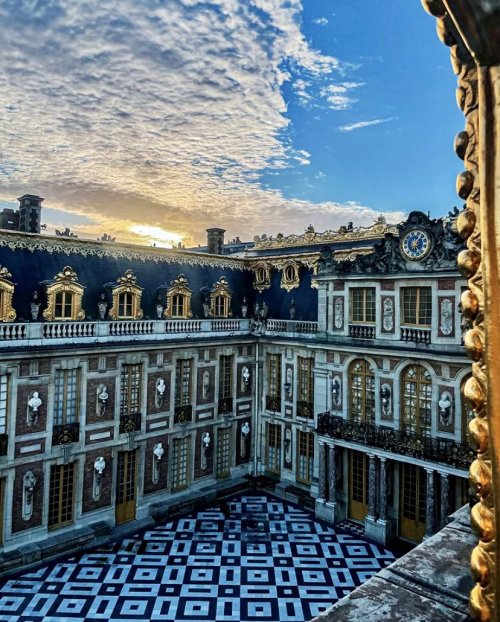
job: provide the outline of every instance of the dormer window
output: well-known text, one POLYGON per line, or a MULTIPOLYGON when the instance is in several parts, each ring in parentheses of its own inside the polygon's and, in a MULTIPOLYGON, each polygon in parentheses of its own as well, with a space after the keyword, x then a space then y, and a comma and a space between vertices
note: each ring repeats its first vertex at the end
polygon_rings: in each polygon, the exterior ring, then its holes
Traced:
POLYGON ((282 270, 281 287, 289 292, 300 285, 300 278, 299 265, 295 262, 290 262, 286 264, 282 270))
POLYGON ((254 287, 257 291, 261 292, 266 289, 270 287, 271 282, 270 267, 266 262, 260 262, 254 266, 254 287))
POLYGON ((222 276, 214 285, 210 296, 211 308, 211 316, 215 318, 227 318, 232 315, 230 306, 231 300, 231 294, 226 277, 222 276))
POLYGON ((143 311, 141 307, 142 288, 137 284, 137 280, 132 271, 127 269, 122 277, 118 278, 116 284, 111 287, 112 297, 112 306, 108 313, 109 317, 113 320, 134 320, 143 318, 143 311))
POLYGON ((0 321, 5 322, 13 322, 16 318, 16 313, 12 307, 12 299, 14 291, 14 285, 10 280, 11 274, 6 267, 0 267, 0 321))
POLYGON ((189 288, 187 278, 181 274, 170 283, 170 287, 167 291, 166 296, 166 308, 163 315, 167 318, 176 319, 187 319, 192 317, 191 306, 191 298, 192 292, 189 288))
POLYGON ((65 266, 62 271, 55 276, 53 282, 46 285, 47 297, 47 307, 43 312, 44 319, 50 321, 72 321, 84 319, 85 313, 82 307, 82 300, 84 288, 78 281, 77 275, 71 267, 65 266))

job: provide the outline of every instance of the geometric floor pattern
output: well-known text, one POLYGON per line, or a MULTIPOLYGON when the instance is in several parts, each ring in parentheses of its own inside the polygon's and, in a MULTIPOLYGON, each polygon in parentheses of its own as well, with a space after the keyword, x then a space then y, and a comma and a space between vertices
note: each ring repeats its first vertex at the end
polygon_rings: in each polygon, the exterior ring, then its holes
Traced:
POLYGON ((0 586, 0 622, 95 622, 99 621, 254 622, 305 622, 323 611, 394 560, 393 554, 352 534, 342 532, 319 521, 307 510, 264 494, 252 493, 233 497, 225 517, 219 505, 172 521, 108 547, 103 547, 4 581, 0 586))

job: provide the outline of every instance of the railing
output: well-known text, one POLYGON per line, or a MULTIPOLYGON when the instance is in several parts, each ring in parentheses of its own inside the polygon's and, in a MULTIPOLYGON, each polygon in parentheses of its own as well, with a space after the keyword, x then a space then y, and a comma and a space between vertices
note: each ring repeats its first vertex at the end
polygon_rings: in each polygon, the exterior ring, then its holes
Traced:
POLYGON ((95 324, 90 322, 60 322, 56 323, 50 323, 42 324, 43 337, 47 339, 60 338, 91 337, 95 336, 95 324))
POLYGON ((326 412, 318 415, 317 433, 363 445, 379 448, 392 453, 413 457, 428 461, 450 465, 462 469, 467 470, 475 457, 475 453, 469 444, 424 436, 404 430, 397 430, 380 426, 349 421, 326 412))
POLYGON ((231 397, 228 397, 224 398, 219 398, 218 403, 218 414, 229 414, 233 412, 233 398, 231 397))
POLYGON ((52 445, 61 445, 80 441, 79 440, 80 425, 79 422, 70 423, 55 425, 53 426, 52 441, 52 445))
POLYGON ((306 401, 302 401, 298 400, 296 403, 296 413, 298 417, 308 418, 309 419, 313 418, 314 414, 314 407, 312 402, 306 401))
POLYGON ((267 411, 277 412, 281 412, 281 396, 274 396, 266 395, 266 401, 265 399, 266 406, 265 406, 267 411))
POLYGON ((109 334, 113 336, 132 335, 144 335, 153 334, 154 330, 154 321, 113 321, 109 323, 109 334))
POLYGON ((409 341, 417 343, 421 343, 430 344, 431 340, 431 329, 429 328, 402 327, 401 328, 401 341, 409 341))
POLYGON ((369 339, 375 339, 375 325, 351 324, 349 326, 349 336, 354 338, 369 339))
POLYGON ((187 405, 175 406, 174 411, 174 423, 187 423, 192 421, 192 404, 187 405))
POLYGON ((140 412, 136 413, 125 414, 120 416, 119 431, 121 433, 127 433, 136 432, 141 430, 141 424, 142 420, 141 413, 140 412))
POLYGON ((0 434, 0 456, 5 456, 7 455, 8 443, 8 435, 4 433, 0 434))
POLYGON ((170 334, 175 333, 197 333, 202 331, 202 320, 171 320, 165 322, 165 332, 170 334))
POLYGON ((266 333, 279 333, 302 334, 315 335, 318 331, 318 323, 311 321, 301 321, 285 320, 267 319, 265 329, 266 333))
POLYGON ((133 339, 156 340, 164 340, 166 335, 171 339, 183 339, 185 336, 216 333, 231 336, 235 333, 246 335, 250 334, 250 319, 205 319, 203 320, 134 320, 108 321, 34 322, 0 323, 0 347, 42 346, 49 343, 53 344, 82 343, 106 343, 110 341, 133 339))

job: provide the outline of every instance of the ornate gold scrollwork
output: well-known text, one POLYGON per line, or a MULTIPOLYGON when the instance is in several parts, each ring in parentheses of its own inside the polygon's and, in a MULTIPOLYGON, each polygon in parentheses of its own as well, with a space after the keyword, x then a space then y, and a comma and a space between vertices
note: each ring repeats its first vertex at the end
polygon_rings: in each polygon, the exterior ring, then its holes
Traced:
POLYGON ((109 317, 114 320, 125 319, 141 319, 143 316, 143 311, 140 306, 143 288, 137 285, 137 280, 131 269, 125 271, 124 276, 117 278, 117 285, 112 288, 112 306, 108 313, 109 317))
POLYGON ((294 261, 288 261, 282 268, 281 288, 286 290, 288 292, 300 286, 300 268, 298 263, 294 261))
POLYGON ((261 292, 270 287, 271 281, 271 266, 266 262, 258 262, 252 266, 254 271, 254 281, 253 286, 257 291, 261 292))
POLYGON ((69 321, 84 320, 85 313, 82 307, 82 300, 84 288, 78 281, 77 275, 71 267, 65 266, 61 272, 55 275, 53 283, 46 286, 47 296, 47 307, 43 312, 44 319, 51 321, 57 320, 64 321, 69 321))
POLYGON ((13 322, 16 318, 16 313, 12 306, 12 299, 15 287, 11 280, 12 275, 6 267, 0 267, 0 321, 5 322, 13 322))
POLYGON ((210 294, 210 303, 211 317, 216 318, 227 318, 232 316, 231 307, 231 294, 226 277, 222 276, 213 286, 213 289, 210 294))
POLYGON ((167 290, 166 297, 166 307, 164 311, 164 317, 171 319, 187 319, 192 317, 191 306, 191 302, 192 290, 189 289, 187 278, 182 274, 170 282, 171 287, 167 290))
POLYGON ((465 130, 458 134, 455 141, 455 152, 464 161, 465 169, 457 178, 457 194, 466 201, 465 210, 458 216, 457 227, 460 234, 467 242, 467 249, 459 253, 458 265, 462 275, 468 279, 468 289, 461 297, 463 313, 471 325, 464 338, 465 348, 473 360, 472 377, 465 383, 463 393, 475 414, 469 425, 470 432, 477 449, 477 457, 470 467, 470 478, 479 500, 471 511, 472 524, 480 538, 471 555, 471 570, 476 583, 470 595, 470 606, 472 615, 482 622, 499 619, 499 612, 495 610, 496 556, 495 511, 493 493, 493 480, 491 458, 490 419, 493 415, 493 403, 488 410, 486 399, 488 387, 487 382, 485 354, 485 333, 483 273, 481 234, 480 187, 479 162, 479 107, 478 68, 471 56, 460 46, 456 33, 450 31, 448 26, 450 17, 442 0, 422 0, 424 8, 437 19, 437 33, 442 42, 451 47, 451 59, 453 68, 458 77, 457 102, 465 117, 465 130))

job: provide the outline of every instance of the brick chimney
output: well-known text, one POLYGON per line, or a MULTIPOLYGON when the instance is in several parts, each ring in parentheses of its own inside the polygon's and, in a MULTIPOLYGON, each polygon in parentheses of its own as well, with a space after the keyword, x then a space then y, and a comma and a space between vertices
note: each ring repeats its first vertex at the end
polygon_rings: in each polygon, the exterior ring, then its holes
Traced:
POLYGON ((210 228, 206 229, 207 235, 207 239, 208 253, 223 255, 224 237, 225 230, 220 228, 210 228))

